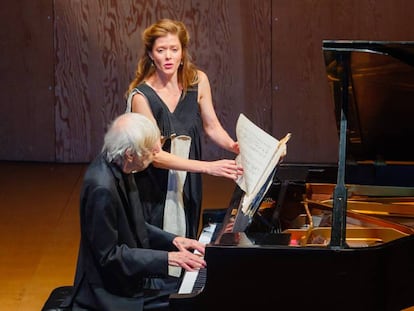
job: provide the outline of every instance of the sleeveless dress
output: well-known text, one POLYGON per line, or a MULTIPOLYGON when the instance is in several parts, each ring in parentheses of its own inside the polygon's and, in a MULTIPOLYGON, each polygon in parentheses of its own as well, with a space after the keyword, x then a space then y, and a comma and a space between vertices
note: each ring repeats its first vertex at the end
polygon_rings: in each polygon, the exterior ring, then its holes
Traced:
MULTIPOLYGON (((164 151, 170 152, 171 146, 171 137, 183 135, 191 137, 191 143, 188 156, 189 159, 201 160, 202 149, 201 144, 201 138, 203 134, 202 120, 197 99, 198 95, 198 88, 194 87, 188 90, 185 96, 182 95, 177 106, 172 113, 167 106, 152 88, 144 82, 135 88, 129 96, 126 112, 131 111, 131 100, 133 95, 139 93, 146 97, 162 135, 167 139, 163 146, 164 151)), ((144 210, 144 214, 146 221, 160 228, 164 229, 164 210, 168 188, 169 170, 155 168, 152 164, 146 170, 134 174, 140 192, 144 210)), ((200 173, 193 173, 187 172, 183 188, 183 199, 186 227, 185 237, 197 238, 202 199, 202 178, 200 173)))

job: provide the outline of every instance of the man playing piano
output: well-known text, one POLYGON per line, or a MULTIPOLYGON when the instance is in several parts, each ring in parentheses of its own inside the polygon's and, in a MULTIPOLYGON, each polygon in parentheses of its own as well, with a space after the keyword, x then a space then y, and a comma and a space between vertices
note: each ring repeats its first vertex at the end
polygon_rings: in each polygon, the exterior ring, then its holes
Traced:
POLYGON ((132 173, 143 170, 151 163, 155 154, 160 151, 160 134, 157 126, 142 115, 135 113, 127 113, 115 119, 105 136, 102 152, 89 166, 85 174, 80 201, 80 216, 81 238, 73 295, 66 305, 72 304, 72 310, 98 310, 102 311, 155 310, 168 310, 168 295, 177 291, 179 278, 168 276, 168 266, 177 266, 189 271, 205 267, 205 260, 189 250, 196 250, 204 255, 204 245, 196 240, 180 237, 162 230, 145 222, 137 188, 132 173))

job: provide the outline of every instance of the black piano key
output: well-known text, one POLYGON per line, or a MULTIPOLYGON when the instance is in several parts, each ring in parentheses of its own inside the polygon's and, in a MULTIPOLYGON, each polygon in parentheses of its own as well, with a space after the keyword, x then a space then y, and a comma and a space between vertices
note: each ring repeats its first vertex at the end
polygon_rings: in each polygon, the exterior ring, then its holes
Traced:
POLYGON ((202 290, 204 287, 206 281, 206 277, 207 269, 205 268, 201 268, 198 273, 192 290, 192 293, 196 293, 202 290))

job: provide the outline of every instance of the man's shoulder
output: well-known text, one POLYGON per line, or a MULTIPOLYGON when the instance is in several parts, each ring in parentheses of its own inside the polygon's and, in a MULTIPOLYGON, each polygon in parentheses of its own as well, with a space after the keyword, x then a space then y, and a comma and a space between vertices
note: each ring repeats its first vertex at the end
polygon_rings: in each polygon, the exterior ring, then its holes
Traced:
POLYGON ((95 182, 98 181, 103 184, 105 184, 113 180, 113 174, 112 174, 110 166, 103 155, 101 154, 100 154, 90 163, 86 171, 85 176, 85 181, 90 181, 94 180, 95 182))

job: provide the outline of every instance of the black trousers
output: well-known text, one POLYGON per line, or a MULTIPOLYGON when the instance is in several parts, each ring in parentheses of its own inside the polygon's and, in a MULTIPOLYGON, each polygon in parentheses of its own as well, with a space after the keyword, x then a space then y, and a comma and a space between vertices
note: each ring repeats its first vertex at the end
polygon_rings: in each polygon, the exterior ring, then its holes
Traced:
POLYGON ((169 311, 169 295, 173 293, 177 293, 180 279, 175 277, 171 277, 164 279, 151 279, 150 282, 144 292, 144 310, 159 311, 169 311))

